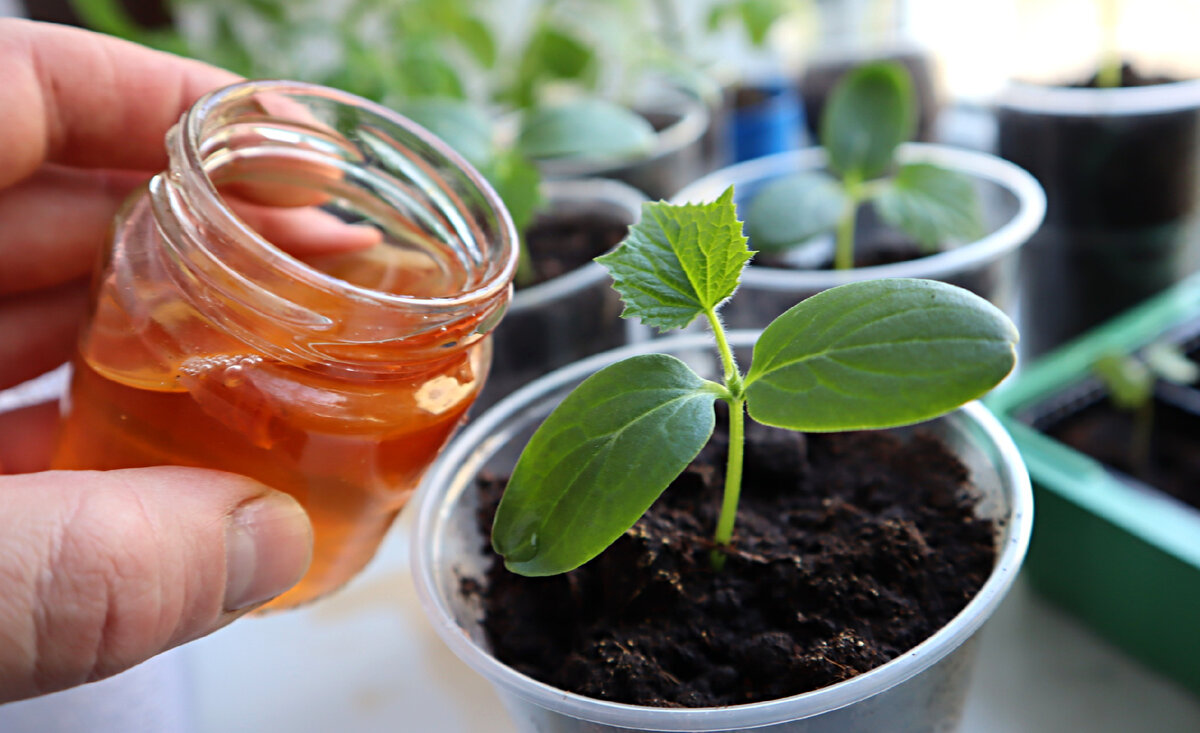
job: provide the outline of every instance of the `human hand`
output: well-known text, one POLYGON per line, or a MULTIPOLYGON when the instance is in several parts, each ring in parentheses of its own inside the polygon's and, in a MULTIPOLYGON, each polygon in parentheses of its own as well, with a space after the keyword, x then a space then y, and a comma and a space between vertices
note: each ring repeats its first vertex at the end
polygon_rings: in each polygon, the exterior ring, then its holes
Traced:
MULTIPOLYGON (((290 587, 302 576, 310 561, 312 530, 305 513, 293 499, 245 477, 204 469, 161 467, 102 472, 47 472, 57 407, 44 404, 0 415, 0 474, 0 496, 0 702, 29 697, 109 676, 174 646, 213 631, 290 587)), ((70 355, 86 305, 86 281, 117 207, 132 190, 166 165, 163 135, 198 96, 237 79, 227 72, 89 32, 11 19, 0 19, 0 204, 0 390, 62 364, 70 355)), ((264 234, 275 224, 286 240, 289 220, 267 217, 254 225, 264 234)), ((303 251, 307 242, 299 235, 294 246, 303 251)))

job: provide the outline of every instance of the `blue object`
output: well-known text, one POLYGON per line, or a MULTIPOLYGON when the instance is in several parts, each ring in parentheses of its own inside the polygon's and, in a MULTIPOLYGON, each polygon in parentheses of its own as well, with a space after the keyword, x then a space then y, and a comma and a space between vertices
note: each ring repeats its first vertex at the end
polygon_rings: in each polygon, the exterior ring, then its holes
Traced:
POLYGON ((763 97, 762 101, 746 107, 732 106, 731 120, 728 127, 730 138, 729 150, 735 163, 767 155, 798 149, 808 144, 804 109, 799 97, 791 85, 782 80, 757 84, 745 84, 740 88, 742 94, 757 93, 763 97))

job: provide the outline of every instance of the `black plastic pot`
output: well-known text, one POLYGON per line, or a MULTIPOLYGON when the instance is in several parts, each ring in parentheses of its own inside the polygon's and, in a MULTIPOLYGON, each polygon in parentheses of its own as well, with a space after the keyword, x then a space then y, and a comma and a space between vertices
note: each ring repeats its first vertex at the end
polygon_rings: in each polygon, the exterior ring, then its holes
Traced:
POLYGON ((1022 347, 1026 356, 1036 356, 1179 281, 1200 264, 1200 80, 1150 86, 1114 89, 1014 86, 1002 96, 998 109, 998 153, 1032 173, 1044 187, 1048 201, 1045 223, 1021 254, 1022 347))

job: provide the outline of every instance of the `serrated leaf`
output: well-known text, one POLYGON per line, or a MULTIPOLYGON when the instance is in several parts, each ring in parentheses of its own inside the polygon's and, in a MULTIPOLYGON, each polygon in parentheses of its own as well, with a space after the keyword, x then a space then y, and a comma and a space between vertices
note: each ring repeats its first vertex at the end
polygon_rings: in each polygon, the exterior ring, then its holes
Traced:
POLYGON ((913 85, 910 75, 902 65, 894 62, 880 62, 861 66, 847 74, 832 91, 821 119, 821 143, 828 153, 830 167, 844 176, 853 175, 863 181, 885 174, 892 165, 894 153, 898 145, 910 139, 915 132, 916 114, 913 85))
POLYGON ((832 230, 848 204, 848 200, 840 184, 828 174, 817 172, 804 172, 779 178, 763 186, 754 196, 747 208, 746 229, 753 246, 760 251, 780 251, 796 245, 818 234, 832 230))
POLYGON ((482 169, 490 164, 494 153, 491 135, 491 122, 478 106, 461 99, 431 98, 405 99, 398 110, 405 116, 432 132, 461 154, 473 165, 482 169))
POLYGON ((885 185, 873 199, 876 211, 884 221, 904 232, 928 250, 934 250, 950 241, 970 242, 983 235, 983 220, 981 206, 971 180, 968 176, 927 163, 919 163, 902 166, 894 178, 885 185))
POLYGON ((584 381, 547 418, 524 449, 502 498, 493 524, 492 543, 511 571, 526 575, 550 575, 574 569, 597 555, 636 522, 665 489, 697 455, 713 432, 715 391, 680 360, 668 355, 652 354, 632 358, 607 367, 584 381))
POLYGON ((1016 329, 1006 316, 990 303, 956 286, 928 280, 886 279, 853 283, 819 293, 787 311, 765 329, 754 348, 752 367, 746 377, 748 414, 764 424, 806 431, 830 431, 889 427, 931 419, 987 392, 1008 374, 1015 364, 1016 329))
POLYGON ((625 305, 622 318, 638 317, 647 325, 666 330, 684 327, 709 308, 716 308, 735 291, 743 269, 753 253, 747 247, 733 200, 733 191, 730 187, 713 203, 673 205, 664 202, 644 203, 641 218, 618 248, 596 260, 608 269, 625 305))
POLYGON ((627 108, 597 98, 588 98, 565 104, 536 108, 528 111, 523 117, 516 147, 524 155, 535 160, 568 157, 630 157, 648 152, 654 146, 655 136, 653 128, 646 119, 627 108))

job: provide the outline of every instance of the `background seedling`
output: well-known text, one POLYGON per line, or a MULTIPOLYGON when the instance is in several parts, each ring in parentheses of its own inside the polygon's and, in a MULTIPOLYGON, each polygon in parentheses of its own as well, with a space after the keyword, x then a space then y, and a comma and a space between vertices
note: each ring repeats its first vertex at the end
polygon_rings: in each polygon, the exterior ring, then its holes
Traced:
POLYGON ((1120 0, 1097 0, 1101 35, 1101 44, 1099 66, 1095 86, 1102 88, 1113 88, 1121 86, 1122 76, 1122 64, 1117 35, 1120 13, 1120 0))
POLYGON ((983 229, 981 208, 969 177, 928 163, 898 164, 894 156, 899 145, 911 139, 916 125, 915 94, 911 78, 904 66, 890 61, 863 65, 848 74, 833 90, 821 118, 820 141, 827 153, 829 172, 805 172, 779 178, 765 185, 754 195, 747 213, 747 230, 754 245, 763 251, 782 251, 800 244, 819 234, 834 232, 836 237, 834 265, 836 269, 853 268, 856 218, 861 205, 869 201, 883 221, 910 236, 928 253, 955 240, 967 241, 979 237, 983 229))
POLYGON ((702 315, 711 327, 723 374, 721 382, 706 380, 677 358, 662 354, 637 356, 606 367, 578 385, 537 429, 518 461, 493 521, 492 543, 511 571, 527 575, 549 575, 571 570, 595 556, 631 527, 702 449, 715 429, 714 401, 722 399, 729 405, 729 448, 723 502, 714 536, 714 563, 719 565, 732 538, 741 482, 746 414, 763 424, 803 431, 834 431, 897 426, 930 419, 986 392, 1008 374, 1015 362, 1016 329, 997 308, 960 288, 932 281, 897 279, 866 281, 835 288, 805 300, 770 323, 754 346, 751 368, 741 373, 717 313, 720 306, 733 294, 750 256, 729 188, 716 202, 702 205, 648 204, 620 248, 598 260, 608 268, 625 303, 624 314, 663 331, 685 327, 702 315))
POLYGON ((1186 356, 1177 344, 1166 342, 1153 342, 1145 347, 1140 354, 1127 354, 1115 351, 1104 354, 1092 365, 1092 371, 1107 388, 1110 402, 1119 409, 1127 411, 1133 416, 1133 427, 1128 456, 1132 469, 1137 472, 1143 472, 1149 464, 1153 434, 1154 410, 1154 382, 1159 379, 1179 384, 1190 384, 1200 380, 1200 366, 1186 356))

